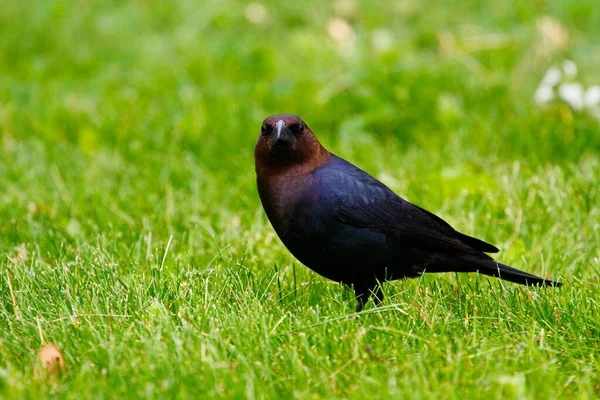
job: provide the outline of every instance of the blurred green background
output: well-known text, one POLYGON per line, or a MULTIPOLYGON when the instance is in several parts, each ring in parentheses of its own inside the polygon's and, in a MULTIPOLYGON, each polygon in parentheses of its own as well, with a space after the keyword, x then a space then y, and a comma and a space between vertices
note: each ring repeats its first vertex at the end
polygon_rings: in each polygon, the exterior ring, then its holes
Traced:
MULTIPOLYGON (((600 7, 597 0, 469 1, 360 1, 354 0, 286 2, 200 1, 0 1, 0 289, 0 386, 0 398, 53 393, 119 396, 183 396, 193 394, 253 397, 371 396, 386 381, 385 394, 439 397, 467 395, 548 396, 597 393, 597 342, 583 344, 565 357, 573 363, 562 364, 535 353, 526 365, 497 361, 511 372, 530 371, 534 378, 497 385, 465 375, 464 380, 432 375, 428 386, 416 376, 436 370, 435 357, 409 372, 389 369, 419 349, 420 344, 389 346, 369 338, 385 374, 375 374, 364 388, 350 379, 338 386, 325 378, 357 360, 341 357, 331 365, 306 363, 329 382, 317 384, 300 366, 256 368, 267 347, 277 354, 279 343, 263 342, 262 330, 270 330, 281 315, 295 315, 281 324, 299 361, 312 352, 335 358, 338 339, 359 337, 357 324, 348 320, 327 334, 331 340, 303 347, 295 329, 321 321, 320 311, 333 317, 350 313, 351 295, 299 266, 278 241, 263 214, 255 189, 252 152, 263 119, 270 114, 293 113, 302 116, 326 147, 378 177, 403 196, 443 216, 460 230, 500 245, 504 261, 534 273, 576 280, 579 291, 552 292, 547 310, 580 307, 581 315, 560 328, 556 314, 532 312, 517 288, 507 294, 485 294, 490 308, 499 295, 516 309, 520 327, 541 325, 555 334, 556 343, 569 342, 570 331, 596 338, 598 326, 583 322, 596 317, 597 304, 585 302, 597 295, 599 227, 600 122, 587 110, 576 111, 560 99, 539 107, 534 100, 534 93, 548 68, 572 59, 578 66, 576 80, 586 87, 600 83, 600 7), (30 383, 36 348, 40 346, 40 331, 65 350, 70 371, 66 381, 55 388, 30 383), (152 347, 169 335, 182 335, 181 322, 191 320, 183 350, 152 347), (158 334, 144 329, 162 316, 171 324, 158 334), (204 339, 219 349, 208 362, 204 339), (230 351, 225 343, 237 340, 240 353, 230 351), (534 369, 548 361, 546 376, 534 369), (102 315, 128 315, 107 321, 102 315), (259 388, 259 380, 270 382, 268 388, 259 388), (547 388, 542 380, 561 383, 547 388), (168 358, 179 350, 181 359, 168 358)), ((432 322, 453 314, 458 327, 473 304, 461 297, 437 318, 426 298, 415 315, 432 312, 432 322)), ((390 288, 403 310, 419 299, 419 282, 411 281, 390 288)), ((398 313, 388 323, 398 331, 431 336, 430 326, 410 327, 411 320, 398 313)), ((483 321, 480 330, 502 343, 512 342, 510 323, 502 329, 483 321)), ((433 288, 434 299, 452 292, 457 278, 452 275, 433 288)), ((440 347, 461 359, 461 346, 442 334, 440 347)))
MULTIPOLYGON (((490 163, 523 161, 523 168, 579 161, 587 155, 596 158, 600 144, 597 122, 584 113, 576 114, 564 103, 540 109, 533 103, 533 92, 549 66, 568 58, 577 61, 583 83, 600 83, 600 11, 595 1, 469 2, 363 2, 343 0, 332 2, 249 3, 232 1, 184 2, 4 2, 0 20, 3 175, 6 183, 4 200, 26 214, 25 194, 34 202, 51 202, 58 197, 52 176, 60 176, 66 185, 79 187, 71 196, 86 200, 80 210, 63 210, 67 203, 55 203, 57 216, 71 213, 70 217, 94 218, 97 198, 121 208, 135 197, 141 215, 154 207, 169 183, 176 193, 182 189, 201 191, 226 179, 228 187, 214 204, 197 200, 198 209, 256 207, 252 175, 252 149, 262 118, 275 113, 299 113, 331 149, 373 171, 379 161, 394 175, 402 171, 421 176, 466 168, 486 168, 490 163), (373 147, 393 149, 394 162, 372 160, 373 147), (15 174, 26 181, 36 185, 17 185, 15 174), (418 152, 405 163, 401 153, 418 152), (84 187, 88 178, 95 184, 84 187)), ((92 222, 104 231, 111 221, 99 217, 92 222)), ((28 236, 26 232, 5 229, 5 233, 28 236)), ((84 233, 94 227, 80 220, 84 233)))

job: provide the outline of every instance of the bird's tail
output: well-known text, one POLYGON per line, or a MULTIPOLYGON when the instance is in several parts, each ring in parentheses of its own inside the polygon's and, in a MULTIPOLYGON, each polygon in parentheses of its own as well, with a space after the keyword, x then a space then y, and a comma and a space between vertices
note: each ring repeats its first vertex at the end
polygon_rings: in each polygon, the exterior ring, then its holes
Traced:
MULTIPOLYGON (((559 287, 563 285, 559 282, 551 280, 542 278, 503 264, 496 261, 491 258, 474 256, 464 256, 457 259, 460 264, 455 266, 451 271, 460 272, 477 272, 484 275, 496 277, 508 281, 529 286, 548 286, 559 287)), ((432 270, 428 268, 427 272, 446 272, 432 270)))
POLYGON ((486 259, 478 259, 473 263, 475 267, 479 267, 477 271, 482 274, 495 277, 512 282, 529 286, 550 286, 559 287, 563 285, 561 283, 539 277, 500 263, 490 258, 486 259))

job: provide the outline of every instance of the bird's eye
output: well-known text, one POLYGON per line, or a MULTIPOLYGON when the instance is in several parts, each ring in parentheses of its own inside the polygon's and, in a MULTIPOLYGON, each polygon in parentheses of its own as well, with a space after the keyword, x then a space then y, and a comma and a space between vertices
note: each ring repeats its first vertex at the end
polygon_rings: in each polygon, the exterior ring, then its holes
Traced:
POLYGON ((298 124, 298 125, 297 129, 299 133, 303 133, 305 128, 305 126, 303 122, 301 120, 298 124))
POLYGON ((267 127, 265 122, 263 122, 261 129, 261 133, 264 134, 266 133, 267 127))

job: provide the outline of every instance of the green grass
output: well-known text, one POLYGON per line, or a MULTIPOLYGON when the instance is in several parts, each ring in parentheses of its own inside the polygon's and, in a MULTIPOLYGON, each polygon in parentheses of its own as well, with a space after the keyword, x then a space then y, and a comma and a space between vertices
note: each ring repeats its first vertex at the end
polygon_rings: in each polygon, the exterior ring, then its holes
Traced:
POLYGON ((353 12, 321 1, 264 3, 269 15, 262 24, 250 24, 244 15, 245 2, 134 1, 130 2, 2 1, 0 6, 0 398, 184 398, 529 398, 593 398, 600 395, 600 245, 600 122, 559 102, 541 109, 533 103, 533 92, 548 67, 571 58, 579 65, 579 79, 587 85, 600 83, 600 9, 595 1, 376 2, 356 6, 353 12), (404 197, 441 215, 458 229, 499 245, 503 263, 563 281, 562 289, 526 288, 473 275, 436 275, 385 285, 387 301, 356 316, 350 290, 321 278, 297 262, 279 242, 262 211, 255 188, 252 151, 263 117, 280 111, 300 114, 330 150, 373 173, 404 197), (63 350, 69 372, 54 386, 32 379, 36 355, 42 337, 63 350), (541 17, 552 16, 568 34, 566 45, 552 48, 539 34, 541 17), (327 22, 335 16, 348 20, 355 32, 350 42, 338 44, 328 35, 327 22))

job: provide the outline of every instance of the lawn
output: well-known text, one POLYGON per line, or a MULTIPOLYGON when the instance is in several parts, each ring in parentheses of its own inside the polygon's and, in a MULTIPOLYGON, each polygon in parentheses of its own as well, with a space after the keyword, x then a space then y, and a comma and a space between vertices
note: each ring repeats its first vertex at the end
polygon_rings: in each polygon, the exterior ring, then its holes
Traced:
POLYGON ((589 398, 600 397, 600 122, 590 111, 575 109, 559 98, 541 106, 534 101, 537 87, 548 69, 571 59, 578 67, 577 75, 566 78, 587 87, 600 84, 600 8, 595 0, 478 1, 323 1, 246 3, 239 1, 0 1, 0 358, 0 398, 368 398, 518 399, 589 398), (501 262, 563 282, 563 288, 529 288, 468 274, 431 275, 385 285, 386 302, 356 315, 352 291, 316 275, 293 258, 277 238, 261 208, 255 185, 253 149, 263 118, 274 113, 300 114, 329 149, 363 168, 404 197, 440 215, 458 229, 499 246, 501 262), (59 379, 34 377, 37 353, 44 343, 55 343, 64 355, 67 373, 59 379))

